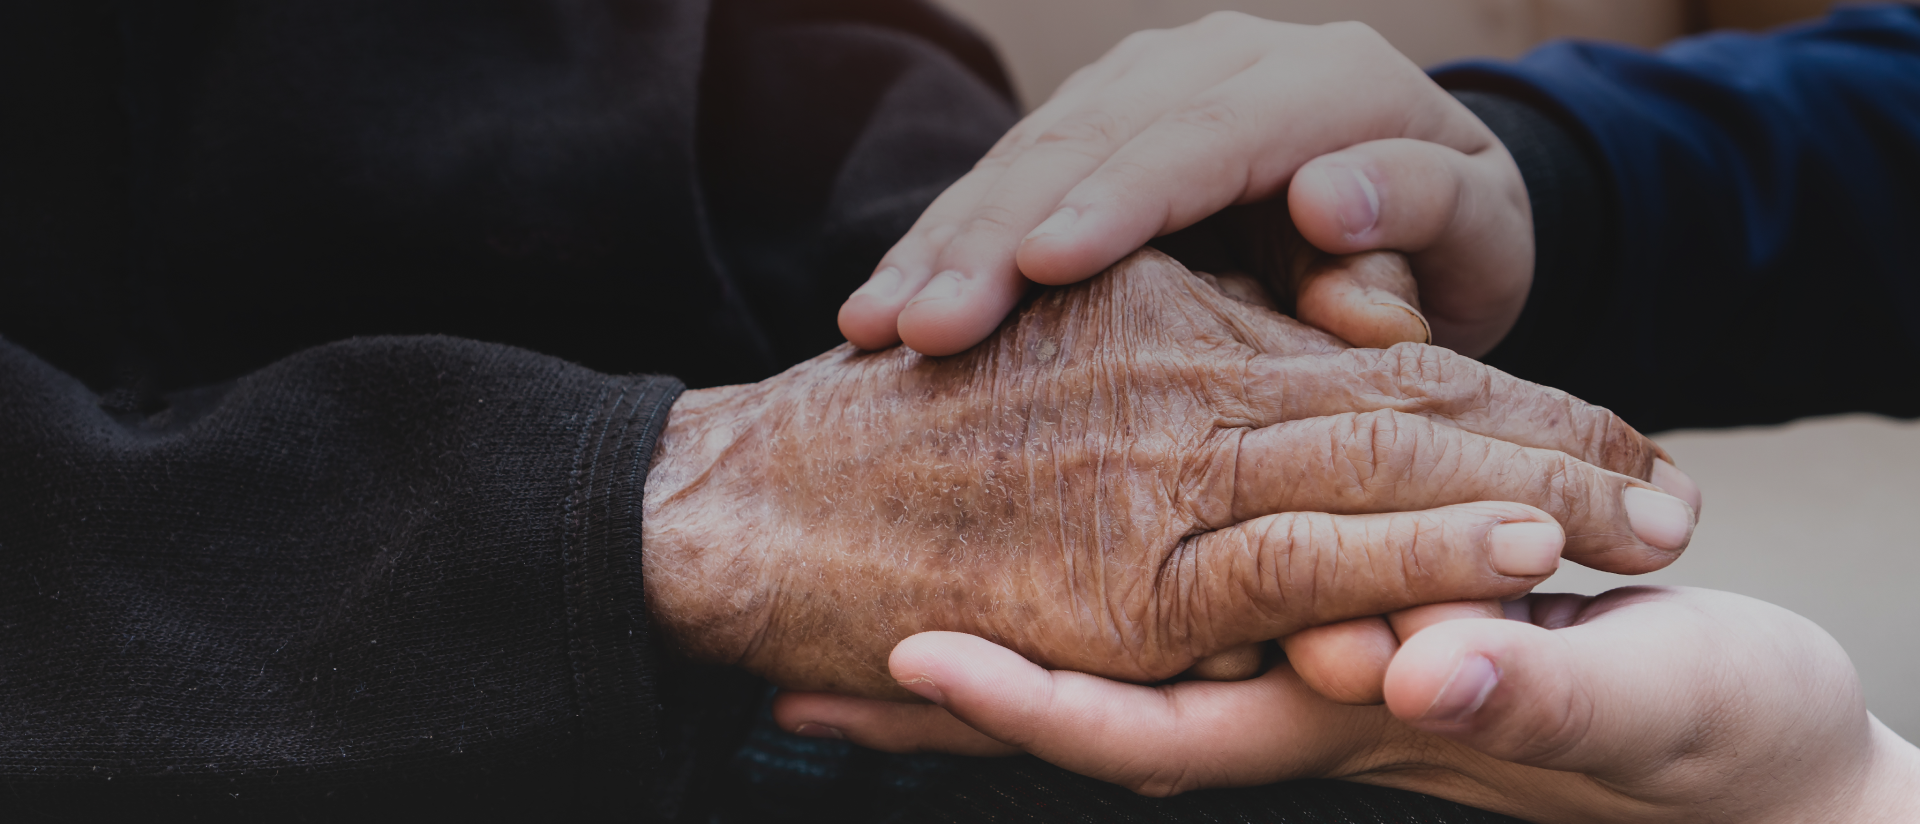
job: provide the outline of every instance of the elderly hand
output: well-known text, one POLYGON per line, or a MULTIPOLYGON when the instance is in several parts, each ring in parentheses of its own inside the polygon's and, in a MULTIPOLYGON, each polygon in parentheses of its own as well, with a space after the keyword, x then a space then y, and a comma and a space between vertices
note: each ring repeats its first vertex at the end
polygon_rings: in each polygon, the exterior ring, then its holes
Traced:
POLYGON ((1207 655, 1313 626, 1427 603, 1518 595, 1554 569, 1563 544, 1568 558, 1620 572, 1665 566, 1689 540, 1691 508, 1647 485, 1658 449, 1607 412, 1436 348, 1348 351, 1327 335, 1231 297, 1151 250, 1090 282, 1044 294, 979 349, 937 360, 902 349, 863 354, 844 346, 761 384, 690 392, 676 405, 648 480, 643 521, 647 594, 657 622, 691 656, 740 665, 786 687, 910 698, 887 672, 887 654, 903 637, 943 629, 988 638, 1042 664, 1146 683, 1169 678, 1207 655))
MULTIPOLYGON (((1221 12, 1175 30, 1138 32, 1065 83, 1056 95, 1010 131, 975 169, 943 193, 841 309, 840 328, 854 344, 875 350, 901 340, 929 355, 960 352, 993 331, 1032 281, 1060 285, 1088 277, 1157 236, 1189 226, 1229 206, 1284 198, 1300 231, 1315 247, 1337 256, 1388 248, 1411 254, 1432 342, 1475 356, 1488 352, 1512 328, 1531 285, 1534 252, 1527 192, 1513 159, 1486 126, 1377 34, 1358 23, 1303 27, 1221 12)), ((1360 344, 1351 330, 1401 323, 1409 289, 1377 289, 1367 268, 1336 261, 1325 268, 1335 276, 1297 294, 1298 317, 1360 344)), ((1283 219, 1243 226, 1254 242, 1282 231, 1283 219)))
POLYGON ((1394 658, 1385 683, 1388 707, 1359 708, 1328 703, 1283 663, 1256 680, 1228 684, 1190 681, 1156 688, 1121 684, 1073 672, 1050 672, 986 640, 952 633, 930 633, 905 640, 891 656, 894 676, 940 706, 912 706, 812 694, 783 694, 774 710, 783 728, 836 735, 889 751, 943 750, 984 755, 1027 751, 1061 766, 1157 796, 1214 786, 1256 785, 1300 777, 1335 777, 1417 791, 1539 822, 1908 822, 1920 819, 1920 753, 1866 713, 1855 670, 1835 640, 1805 619, 1761 601, 1714 591, 1635 587, 1596 596, 1535 595, 1507 606, 1515 620, 1424 621, 1394 658))

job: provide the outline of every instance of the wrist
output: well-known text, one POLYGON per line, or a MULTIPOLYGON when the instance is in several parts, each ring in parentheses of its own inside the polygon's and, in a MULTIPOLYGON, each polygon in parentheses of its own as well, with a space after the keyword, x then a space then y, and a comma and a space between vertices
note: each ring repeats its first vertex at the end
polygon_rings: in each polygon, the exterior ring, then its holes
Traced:
POLYGON ((757 384, 688 391, 677 401, 661 434, 647 476, 643 500, 642 553, 647 605, 655 627, 681 653, 697 661, 736 665, 747 659, 764 629, 768 603, 766 577, 752 525, 736 500, 742 490, 728 469, 728 460, 746 433, 760 394, 757 384))

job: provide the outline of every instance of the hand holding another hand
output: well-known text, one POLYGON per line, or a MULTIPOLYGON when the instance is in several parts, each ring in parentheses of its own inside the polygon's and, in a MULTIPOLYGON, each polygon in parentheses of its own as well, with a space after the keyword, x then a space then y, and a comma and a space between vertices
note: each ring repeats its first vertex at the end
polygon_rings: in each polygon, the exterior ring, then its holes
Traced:
POLYGON ((1186 682, 1149 688, 1040 667, 981 638, 933 632, 903 641, 890 660, 895 675, 939 707, 872 702, 818 694, 783 694, 774 709, 783 728, 829 729, 857 743, 889 751, 939 750, 984 756, 1027 751, 1057 765, 1155 796, 1207 787, 1250 786, 1303 777, 1334 777, 1426 793, 1537 822, 1905 822, 1920 814, 1920 752, 1867 714, 1854 668, 1833 638, 1806 619, 1758 600, 1707 590, 1634 587, 1597 596, 1535 595, 1507 605, 1513 620, 1457 620, 1428 625, 1405 639, 1386 676, 1387 707, 1351 707, 1328 702, 1283 664, 1256 679, 1237 683, 1186 682))
POLYGON ((1658 449, 1607 412, 1429 346, 1357 351, 1281 315, 1236 300, 1157 253, 1143 252, 1098 279, 1043 294, 984 345, 954 358, 931 359, 903 349, 863 354, 845 346, 761 384, 690 392, 675 408, 646 487, 646 590, 659 625, 692 656, 740 665, 786 687, 910 698, 886 669, 894 643, 922 631, 958 631, 993 640, 1038 663, 1138 682, 1163 681, 1213 653, 1322 624, 1440 601, 1498 598, 1522 593, 1554 569, 1561 551, 1580 562, 1624 572, 1662 567, 1684 547, 1692 527, 1691 508, 1647 485, 1658 449))

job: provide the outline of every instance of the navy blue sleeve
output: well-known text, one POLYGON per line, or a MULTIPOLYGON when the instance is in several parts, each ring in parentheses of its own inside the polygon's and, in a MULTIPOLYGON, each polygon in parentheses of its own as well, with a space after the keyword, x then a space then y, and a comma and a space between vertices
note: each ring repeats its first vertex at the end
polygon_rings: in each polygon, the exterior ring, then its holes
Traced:
MULTIPOLYGON (((1920 234, 1920 7, 1896 4, 1845 8, 1822 21, 1766 34, 1720 33, 1684 40, 1656 52, 1583 42, 1552 43, 1512 63, 1472 62, 1440 68, 1434 77, 1451 90, 1495 93, 1533 107, 1575 136, 1608 185, 1580 195, 1607 198, 1602 231, 1569 233, 1593 240, 1576 249, 1543 249, 1535 289, 1581 299, 1543 306, 1530 302, 1522 334, 1504 343, 1491 360, 1529 379, 1552 384, 1612 408, 1643 429, 1764 423, 1851 410, 1920 416, 1920 309, 1920 260, 1912 246, 1920 234)), ((1569 193, 1538 190, 1528 175, 1535 200, 1569 193)))

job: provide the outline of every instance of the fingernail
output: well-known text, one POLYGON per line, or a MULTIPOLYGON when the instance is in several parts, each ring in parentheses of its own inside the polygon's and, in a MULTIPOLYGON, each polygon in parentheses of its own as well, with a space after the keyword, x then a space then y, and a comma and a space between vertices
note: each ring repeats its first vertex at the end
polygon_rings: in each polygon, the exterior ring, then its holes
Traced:
POLYGON ((944 695, 936 684, 929 678, 923 675, 907 681, 899 681, 900 685, 918 696, 938 705, 944 705, 944 695))
POLYGON ((1379 195, 1372 181, 1358 169, 1345 166, 1330 166, 1320 169, 1324 184, 1333 191, 1337 205, 1337 215, 1343 231, 1349 239, 1355 239, 1373 229, 1379 219, 1380 205, 1379 195))
POLYGON ((846 736, 841 730, 830 726, 809 722, 805 722, 793 728, 792 733, 805 737, 824 739, 845 740, 846 736))
POLYGON ((1420 717, 1421 721, 1445 723, 1459 723, 1467 721, 1483 706, 1498 683, 1499 677, 1497 670, 1489 659, 1480 655, 1468 655, 1460 662, 1427 711, 1420 717))
POLYGON ((955 271, 947 271, 939 274, 921 290, 910 303, 919 303, 924 301, 954 298, 960 294, 962 281, 962 275, 955 271))
POLYGON ((1536 522, 1511 522, 1497 525, 1491 531, 1489 537, 1493 567, 1500 574, 1513 577, 1532 577, 1550 574, 1558 569, 1564 545, 1564 535, 1556 524, 1536 522))
POLYGON ((1657 459, 1649 481, 1667 493, 1679 498, 1693 508, 1696 520, 1701 507, 1701 493, 1697 484, 1686 474, 1664 459, 1657 459))
POLYGON ((1077 221, 1079 216, 1075 209, 1068 207, 1062 207, 1032 231, 1025 239, 1030 240, 1045 236, 1058 235, 1067 233, 1077 221))
POLYGON ((1629 487, 1623 493, 1623 501, 1633 533, 1646 543, 1663 550, 1676 551, 1686 547, 1694 527, 1694 515, 1692 509, 1679 498, 1656 491, 1638 487, 1629 487))
POLYGON ((1416 320, 1423 331, 1421 339, 1416 342, 1430 345, 1433 341, 1431 328, 1423 314, 1400 298, 1384 292, 1376 292, 1373 296, 1375 306, 1391 307, 1403 311, 1416 320))
POLYGON ((869 281, 859 288, 854 294, 884 299, 894 297, 901 287, 903 280, 902 274, 896 267, 887 267, 871 277, 869 281))

